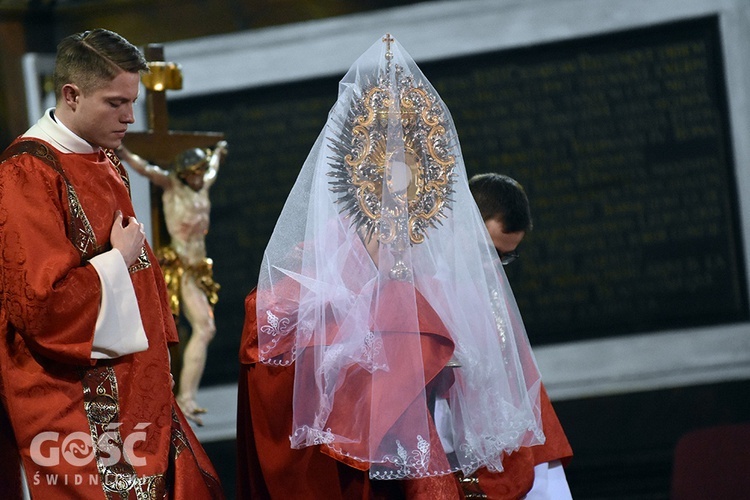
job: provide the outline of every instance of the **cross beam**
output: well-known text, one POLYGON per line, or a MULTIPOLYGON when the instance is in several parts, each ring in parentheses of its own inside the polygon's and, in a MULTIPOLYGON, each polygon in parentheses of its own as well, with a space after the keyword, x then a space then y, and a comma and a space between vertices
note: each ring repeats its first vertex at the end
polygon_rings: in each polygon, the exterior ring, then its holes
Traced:
POLYGON ((145 83, 155 72, 157 77, 163 77, 167 84, 162 80, 146 86, 146 94, 149 130, 145 132, 131 132, 126 135, 124 141, 128 149, 163 168, 167 168, 179 153, 191 148, 206 148, 214 145, 225 137, 222 132, 199 132, 171 131, 168 127, 168 115, 166 93, 167 88, 177 89, 181 88, 181 75, 177 66, 173 65, 163 65, 164 57, 163 46, 159 44, 149 44, 144 52, 152 70, 152 75, 142 75, 145 83))
MULTIPOLYGON (((169 169, 176 156, 183 151, 194 148, 209 148, 225 138, 222 132, 197 132, 169 130, 166 90, 176 90, 182 88, 182 76, 178 65, 165 63, 163 46, 159 44, 149 44, 144 52, 152 73, 142 75, 142 80, 146 88, 146 104, 148 115, 148 132, 128 132, 123 141, 128 149, 152 163, 164 169, 169 169)), ((153 244, 157 247, 166 244, 168 240, 161 205, 160 190, 150 183, 151 189, 150 195, 152 210, 153 244)))

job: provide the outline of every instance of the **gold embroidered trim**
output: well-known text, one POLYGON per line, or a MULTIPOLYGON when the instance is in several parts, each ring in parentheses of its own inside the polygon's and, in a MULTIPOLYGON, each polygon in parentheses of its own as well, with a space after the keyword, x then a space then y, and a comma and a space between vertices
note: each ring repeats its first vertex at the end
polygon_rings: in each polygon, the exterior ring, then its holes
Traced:
POLYGON ((124 450, 122 437, 119 430, 119 398, 116 374, 111 366, 89 368, 83 371, 82 380, 84 399, 84 407, 88 422, 103 491, 108 500, 128 499, 132 491, 139 500, 163 498, 168 489, 165 475, 143 476, 139 478, 124 450), (119 457, 118 463, 110 464, 112 455, 119 457))
POLYGON ((136 272, 150 267, 150 261, 147 254, 145 246, 141 247, 141 252, 136 262, 128 268, 129 273, 133 274, 136 272))
POLYGON ((119 158, 115 152, 111 149, 104 149, 105 154, 111 162, 113 167, 120 177, 128 191, 129 196, 132 196, 130 185, 129 177, 126 170, 123 166, 119 158))
POLYGON ((189 443, 182 429, 182 427, 176 412, 173 407, 172 416, 172 432, 171 437, 174 457, 175 461, 183 451, 190 448, 189 443))

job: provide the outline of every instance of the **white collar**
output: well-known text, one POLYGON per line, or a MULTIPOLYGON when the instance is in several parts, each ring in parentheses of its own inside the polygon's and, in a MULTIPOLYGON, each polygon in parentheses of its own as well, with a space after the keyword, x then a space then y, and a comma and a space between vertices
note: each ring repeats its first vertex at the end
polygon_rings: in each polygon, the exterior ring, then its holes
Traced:
POLYGON ((83 139, 74 133, 53 116, 55 108, 49 108, 39 120, 22 136, 41 139, 51 144, 64 153, 70 153, 85 154, 98 152, 100 148, 94 147, 83 139))

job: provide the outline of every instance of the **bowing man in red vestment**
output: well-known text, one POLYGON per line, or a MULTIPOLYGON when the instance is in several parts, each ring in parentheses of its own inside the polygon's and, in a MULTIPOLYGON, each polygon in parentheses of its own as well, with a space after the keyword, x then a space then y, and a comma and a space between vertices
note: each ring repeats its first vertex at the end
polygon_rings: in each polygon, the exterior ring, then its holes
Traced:
POLYGON ((136 48, 114 32, 98 29, 66 37, 58 47, 55 71, 57 104, 0 156, 0 326, 2 333, 0 348, 0 419, 3 423, 0 451, 3 461, 0 483, 5 498, 127 498, 224 498, 215 471, 173 398, 168 347, 178 339, 167 298, 164 279, 131 204, 127 174, 112 151, 120 145, 129 125, 134 122, 133 105, 138 96, 140 72, 148 69, 144 58, 136 48))
MULTIPOLYGON (((573 452, 543 385, 541 395, 543 427, 546 438, 544 445, 521 449, 514 453, 506 460, 505 469, 502 473, 493 473, 484 468, 479 469, 472 477, 463 479, 465 491, 477 494, 477 498, 500 499, 569 500, 571 496, 563 468, 571 460, 573 452)), ((519 257, 518 246, 533 226, 529 201, 522 185, 511 177, 496 173, 485 173, 473 176, 469 181, 469 185, 493 244, 503 266, 509 265, 519 257)))
POLYGON ((288 198, 265 252, 256 290, 248 294, 242 343, 238 417, 238 491, 240 498, 410 498, 451 499, 464 497, 457 475, 469 476, 478 470, 503 471, 517 450, 545 443, 541 380, 520 316, 497 253, 470 192, 458 139, 449 111, 412 59, 388 34, 356 61, 339 85, 339 97, 288 198))

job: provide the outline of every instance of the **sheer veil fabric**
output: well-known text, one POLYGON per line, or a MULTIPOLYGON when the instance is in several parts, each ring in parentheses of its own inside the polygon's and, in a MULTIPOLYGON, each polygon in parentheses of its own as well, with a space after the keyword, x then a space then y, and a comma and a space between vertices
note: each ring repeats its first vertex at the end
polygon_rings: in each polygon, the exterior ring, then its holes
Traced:
POLYGON ((322 451, 379 479, 419 478, 461 471, 466 475, 483 466, 500 472, 504 455, 520 447, 544 443, 538 400, 541 380, 514 297, 470 191, 456 131, 448 109, 412 59, 390 35, 383 36, 355 62, 339 84, 339 94, 287 200, 265 252, 258 283, 257 308, 260 359, 264 364, 295 365, 292 448, 320 445, 322 451), (441 440, 434 423, 437 402, 443 410, 441 440))

